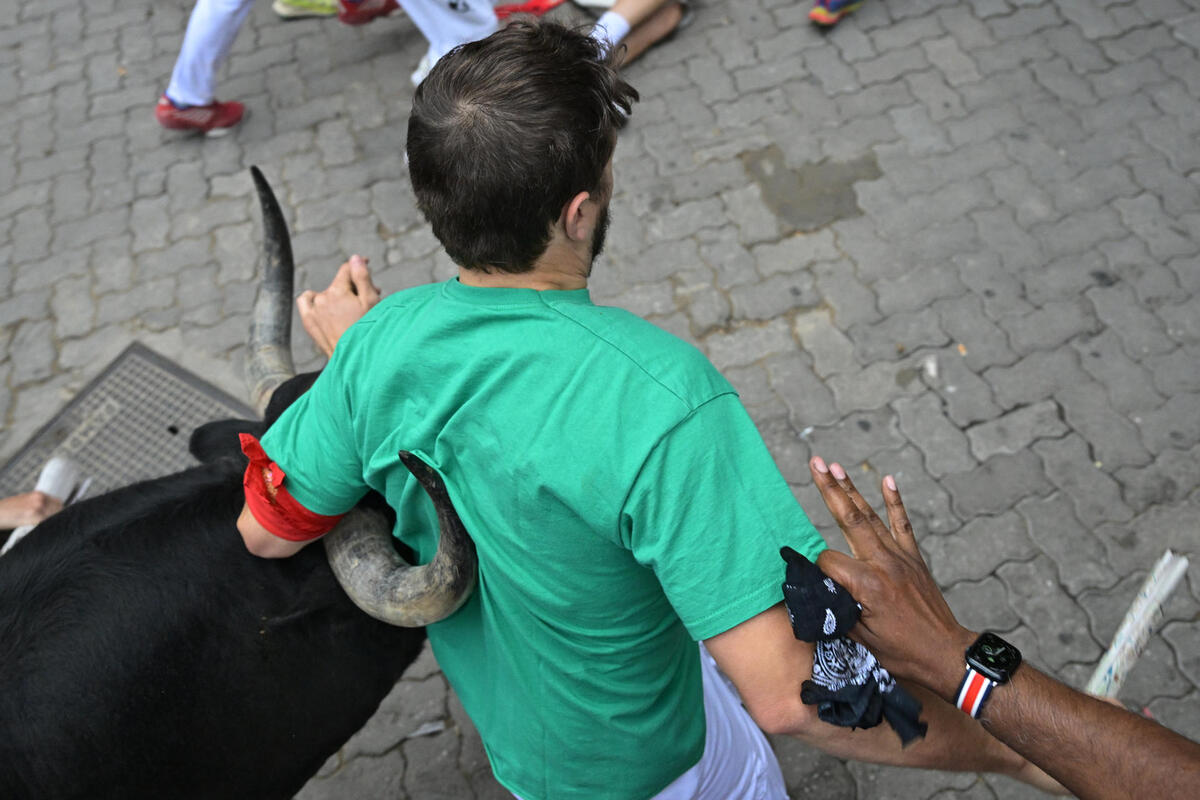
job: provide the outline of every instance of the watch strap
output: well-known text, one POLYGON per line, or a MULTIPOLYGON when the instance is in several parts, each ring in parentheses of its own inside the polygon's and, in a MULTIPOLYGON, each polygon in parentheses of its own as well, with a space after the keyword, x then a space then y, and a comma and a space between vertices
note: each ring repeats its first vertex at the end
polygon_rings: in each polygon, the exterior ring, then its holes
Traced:
POLYGON ((981 712, 983 707, 991 692, 998 684, 968 665, 956 696, 956 704, 959 709, 973 718, 977 718, 981 712))

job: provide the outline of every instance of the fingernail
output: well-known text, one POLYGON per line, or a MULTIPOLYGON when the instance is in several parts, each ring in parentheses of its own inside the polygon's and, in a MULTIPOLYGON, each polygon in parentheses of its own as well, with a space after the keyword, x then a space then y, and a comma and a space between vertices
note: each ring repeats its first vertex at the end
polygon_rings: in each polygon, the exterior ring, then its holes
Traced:
POLYGON ((887 488, 892 491, 897 491, 896 486, 894 479, 890 474, 884 478, 884 483, 887 488))
POLYGON ((828 473, 828 468, 824 461, 819 457, 814 457, 812 462, 814 467, 818 472, 823 473, 828 473))
POLYGON ((835 463, 830 466, 830 470, 834 477, 839 480, 844 480, 846 477, 846 473, 839 464, 835 463))

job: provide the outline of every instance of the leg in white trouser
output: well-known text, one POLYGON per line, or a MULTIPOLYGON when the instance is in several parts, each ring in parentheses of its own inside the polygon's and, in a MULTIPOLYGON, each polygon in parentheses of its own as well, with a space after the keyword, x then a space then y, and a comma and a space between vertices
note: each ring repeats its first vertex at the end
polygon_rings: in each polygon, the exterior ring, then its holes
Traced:
POLYGON ((725 798, 744 798, 748 800, 787 800, 787 793, 780 766, 765 736, 742 705, 740 697, 732 683, 720 670, 704 646, 700 645, 706 719, 706 747, 701 761, 686 775, 697 772, 698 785, 692 795, 669 795, 670 786, 662 795, 663 799, 688 796, 701 800, 721 800, 725 798))
POLYGON ((699 648, 702 668, 704 710, 706 719, 706 740, 704 752, 699 762, 685 772, 652 799, 660 800, 787 800, 788 796, 781 769, 769 742, 742 705, 736 688, 720 670, 702 643, 699 648))
POLYGON ((431 65, 456 46, 487 37, 500 27, 490 0, 398 0, 405 12, 428 41, 430 46, 428 55, 431 65))
POLYGON ((253 0, 198 0, 191 14, 181 49, 166 94, 174 103, 184 106, 203 106, 213 102, 216 73, 220 65, 226 58, 233 41, 250 10, 253 0))

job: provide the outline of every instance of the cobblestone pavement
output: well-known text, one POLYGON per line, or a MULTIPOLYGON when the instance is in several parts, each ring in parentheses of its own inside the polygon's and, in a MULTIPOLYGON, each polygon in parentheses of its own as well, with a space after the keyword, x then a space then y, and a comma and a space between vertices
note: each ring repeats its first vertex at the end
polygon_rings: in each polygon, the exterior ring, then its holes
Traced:
MULTIPOLYGON (((804 466, 811 452, 842 460, 870 487, 884 471, 896 473, 937 576, 966 623, 1004 631, 1036 663, 1078 685, 1087 676, 1147 568, 1167 545, 1200 557, 1200 4, 1193 0, 912 0, 870 1, 827 36, 807 25, 807 4, 793 0, 701 0, 694 26, 628 70, 644 97, 620 141, 610 249, 596 269, 594 297, 629 308, 700 346, 737 386, 804 507, 828 526, 804 466)), ((453 274, 415 209, 401 154, 412 71, 424 46, 403 17, 353 29, 328 20, 281 21, 261 2, 237 40, 220 96, 246 101, 252 116, 231 136, 213 141, 162 132, 150 112, 175 59, 190 1, 0 1, 0 371, 0 457, 7 457, 129 342, 138 339, 237 395, 259 230, 246 166, 262 165, 290 211, 303 286, 323 284, 348 252, 371 256, 380 286, 390 291, 453 274)), ((301 797, 501 798, 473 730, 428 654, 397 687, 377 716, 305 790, 301 797)), ((1007 779, 848 764, 783 740, 777 744, 794 797, 1003 799, 1034 796, 1007 779)), ((1192 737, 1200 737, 1200 571, 1194 566, 1122 698, 1192 737)), ((319 363, 307 342, 296 343, 303 367, 319 363)))

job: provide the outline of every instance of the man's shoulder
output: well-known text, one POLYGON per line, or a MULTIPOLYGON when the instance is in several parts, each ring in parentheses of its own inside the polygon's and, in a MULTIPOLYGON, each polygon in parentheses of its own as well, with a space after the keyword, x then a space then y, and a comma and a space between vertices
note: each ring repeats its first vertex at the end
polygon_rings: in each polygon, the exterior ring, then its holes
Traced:
POLYGON ((431 301, 440 296, 444 287, 442 282, 432 282, 413 286, 393 292, 381 300, 373 310, 380 309, 385 312, 389 310, 393 310, 421 304, 431 301))
POLYGON ((342 334, 331 358, 324 371, 331 374, 343 373, 356 375, 358 379, 375 372, 370 366, 377 364, 380 357, 394 348, 396 337, 402 333, 404 326, 411 324, 413 310, 427 305, 439 295, 439 283, 421 285, 397 291, 385 296, 342 334))
POLYGON ((612 306, 588 305, 570 307, 562 310, 611 351, 614 358, 624 361, 691 405, 703 403, 713 396, 733 391, 730 384, 695 345, 629 311, 612 306))
POLYGON ((380 325, 386 326, 401 319, 406 312, 434 301, 441 293, 442 283, 427 283, 399 290, 385 296, 360 319, 347 333, 355 333, 361 337, 380 325))

